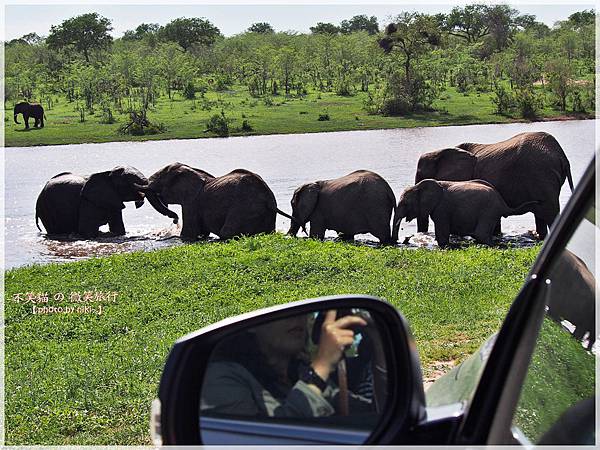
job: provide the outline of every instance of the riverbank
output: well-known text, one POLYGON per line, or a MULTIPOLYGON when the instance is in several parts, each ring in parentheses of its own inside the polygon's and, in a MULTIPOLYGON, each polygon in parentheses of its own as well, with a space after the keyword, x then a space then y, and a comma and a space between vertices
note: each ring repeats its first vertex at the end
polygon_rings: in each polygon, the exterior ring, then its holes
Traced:
POLYGON ((540 248, 492 249, 473 246, 453 251, 432 251, 425 249, 372 248, 367 246, 289 238, 277 234, 217 243, 201 243, 152 252, 141 252, 60 265, 31 266, 6 272, 6 442, 10 445, 40 444, 53 445, 150 445, 148 430, 149 404, 156 395, 163 364, 171 346, 178 337, 227 317, 271 305, 330 294, 359 293, 381 296, 397 306, 409 321, 417 343, 426 379, 437 378, 443 373, 439 367, 451 367, 462 361, 498 328, 540 248), (15 293, 46 293, 50 300, 41 306, 71 306, 70 293, 100 292, 100 301, 92 304, 96 312, 33 314, 32 302, 15 302, 15 293), (67 296, 64 301, 53 300, 58 293, 67 296))
MULTIPOLYGON (((110 124, 103 123, 102 111, 98 108, 93 114, 87 113, 83 123, 75 102, 69 103, 65 98, 57 98, 51 110, 46 108, 45 128, 24 130, 23 118, 19 116, 20 126, 13 122, 11 105, 7 103, 5 111, 5 146, 12 147, 129 141, 181 139, 192 139, 215 137, 215 133, 206 131, 206 123, 210 117, 223 111, 227 117, 230 136, 246 136, 403 128, 458 125, 528 122, 520 118, 496 114, 491 93, 458 93, 455 88, 448 88, 434 104, 435 111, 411 114, 406 116, 389 117, 368 114, 364 109, 367 93, 358 93, 353 96, 344 97, 331 93, 310 92, 302 97, 273 96, 267 99, 250 97, 246 89, 238 85, 234 90, 222 92, 207 92, 204 98, 185 100, 177 96, 174 101, 162 96, 149 111, 148 116, 152 122, 164 124, 166 131, 155 135, 134 136, 119 133, 118 129, 129 120, 127 115, 112 111, 115 122, 110 124)), ((538 121, 594 118, 593 114, 568 115, 547 106, 540 112, 538 121)), ((545 95, 539 86, 540 95, 545 95)))

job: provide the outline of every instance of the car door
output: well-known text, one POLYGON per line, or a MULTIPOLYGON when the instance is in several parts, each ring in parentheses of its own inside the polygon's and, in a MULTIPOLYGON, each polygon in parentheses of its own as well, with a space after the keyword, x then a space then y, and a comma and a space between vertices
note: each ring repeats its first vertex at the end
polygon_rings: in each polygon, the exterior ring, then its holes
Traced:
POLYGON ((593 160, 564 211, 554 225, 521 291, 512 306, 499 332, 474 394, 468 405, 454 442, 469 445, 537 444, 594 444, 595 354, 591 345, 595 339, 595 241, 598 230, 595 224, 595 160, 593 160))

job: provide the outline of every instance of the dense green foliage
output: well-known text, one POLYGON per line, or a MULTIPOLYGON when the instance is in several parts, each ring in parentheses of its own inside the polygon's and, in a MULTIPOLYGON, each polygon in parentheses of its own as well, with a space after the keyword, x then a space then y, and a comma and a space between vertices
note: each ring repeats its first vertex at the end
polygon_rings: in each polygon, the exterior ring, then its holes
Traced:
POLYGON ((143 24, 114 40, 107 34, 111 21, 94 13, 78 16, 53 27, 46 40, 32 33, 7 43, 5 50, 6 77, 5 104, 8 108, 23 99, 43 103, 52 124, 53 108, 65 102, 84 122, 99 109, 105 117, 126 117, 131 110, 142 111, 152 121, 160 99, 204 99, 208 93, 216 93, 226 101, 231 90, 246 92, 248 97, 267 104, 307 98, 309 94, 331 94, 340 98, 361 97, 360 106, 353 114, 394 115, 427 114, 445 107, 438 101, 456 90, 465 96, 486 95, 488 104, 499 114, 524 118, 545 117, 548 110, 592 114, 594 110, 595 29, 593 12, 583 10, 550 28, 508 7, 488 7, 473 5, 455 9, 448 15, 402 14, 381 33, 374 17, 356 16, 337 25, 321 23, 313 28, 313 33, 274 32, 268 23, 253 24, 246 32, 225 39, 215 25, 202 18, 178 18, 165 25, 143 24))
POLYGON ((372 248, 368 246, 290 238, 277 234, 245 238, 224 243, 201 243, 158 251, 121 255, 61 265, 54 264, 16 269, 6 272, 6 444, 80 445, 85 444, 149 444, 148 426, 150 402, 156 396, 160 374, 171 344, 182 335, 227 317, 268 306, 327 294, 362 293, 384 297, 400 310, 411 324, 426 376, 430 376, 434 366, 440 362, 460 362, 479 347, 486 337, 496 331, 540 248, 500 250, 477 247, 448 251, 432 251, 424 249, 372 248), (71 304, 52 300, 54 294, 87 291, 117 292, 116 303, 106 304, 102 314, 32 314, 32 303, 17 303, 12 299, 15 293, 38 292, 47 293, 53 306, 71 304))

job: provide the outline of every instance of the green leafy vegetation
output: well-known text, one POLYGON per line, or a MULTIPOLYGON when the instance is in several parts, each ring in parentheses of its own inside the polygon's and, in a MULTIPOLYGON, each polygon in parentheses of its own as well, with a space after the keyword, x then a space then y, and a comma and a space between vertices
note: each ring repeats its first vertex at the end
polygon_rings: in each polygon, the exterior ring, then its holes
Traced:
POLYGON ((6 272, 6 442, 11 445, 25 444, 68 445, 96 444, 149 445, 148 425, 150 402, 156 396, 160 374, 170 347, 178 337, 227 317, 269 306, 328 294, 359 293, 384 297, 403 313, 412 326, 426 377, 438 361, 461 361, 478 348, 486 337, 497 330, 540 248, 500 250, 477 247, 448 251, 429 251, 425 249, 372 248, 368 246, 290 238, 278 234, 245 238, 224 243, 201 243, 153 252, 129 254, 60 265, 31 266, 6 272), (14 302, 15 293, 37 292, 55 294, 87 291, 117 292, 116 303, 107 303, 102 314, 32 314, 32 304, 14 302))
POLYGON ((287 133, 502 122, 571 116, 579 118, 595 117, 595 13, 590 10, 581 11, 549 27, 507 5, 470 5, 454 8, 447 14, 402 13, 381 32, 375 18, 359 14, 338 24, 317 23, 308 34, 276 31, 266 22, 252 24, 246 32, 224 38, 217 27, 204 18, 178 18, 162 26, 144 23, 115 40, 108 34, 112 27, 111 20, 94 13, 73 17, 53 26, 45 39, 32 32, 5 44, 5 106, 8 119, 14 104, 25 99, 44 105, 48 119, 44 130, 22 131, 21 126, 7 122, 5 139, 8 146, 40 145, 150 138, 144 133, 115 136, 132 111, 146 110, 149 122, 165 124, 167 131, 159 135, 161 139, 215 136, 199 126, 223 109, 232 121, 229 135, 287 133), (325 110, 332 116, 330 121, 311 121, 325 110), (251 120, 251 129, 242 126, 241 114, 251 120))

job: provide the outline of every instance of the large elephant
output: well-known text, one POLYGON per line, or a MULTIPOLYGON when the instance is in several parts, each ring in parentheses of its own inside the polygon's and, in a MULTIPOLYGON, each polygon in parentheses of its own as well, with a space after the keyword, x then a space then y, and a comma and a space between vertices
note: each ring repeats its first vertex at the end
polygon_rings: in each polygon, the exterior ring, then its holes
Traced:
POLYGON ((215 177, 204 171, 177 162, 169 165, 158 171, 149 178, 149 183, 144 191, 149 202, 158 212, 177 221, 177 214, 167 208, 169 204, 178 204, 182 206, 183 221, 181 238, 190 241, 207 236, 212 232, 223 240, 238 236, 274 232, 277 212, 293 220, 295 219, 278 209, 273 192, 259 175, 244 169, 237 169, 223 176, 215 177))
POLYGON ((22 114, 24 119, 25 125, 25 129, 29 129, 29 118, 31 117, 35 119, 34 127, 44 128, 44 120, 45 116, 43 107, 39 104, 31 104, 27 102, 21 102, 16 104, 14 108, 14 121, 16 124, 20 124, 17 119, 18 114, 22 114))
POLYGON ((345 240, 352 240, 355 234, 370 233, 377 237, 382 244, 388 244, 392 242, 390 227, 390 220, 395 207, 395 196, 390 186, 382 177, 375 173, 367 170, 358 170, 340 178, 313 182, 304 185, 295 190, 291 203, 293 209, 292 214, 298 221, 291 225, 288 234, 295 236, 300 228, 310 221, 310 237, 323 239, 327 229, 334 230, 345 240))
POLYGON ((557 321, 566 319, 576 327, 573 335, 577 340, 582 340, 585 334, 589 332, 587 350, 591 349, 596 339, 595 314, 595 278, 583 261, 570 251, 565 249, 551 270, 549 277, 552 283, 547 303, 549 316, 557 321))
POLYGON ((85 238, 97 238, 101 226, 108 224, 110 232, 114 235, 125 235, 125 230, 122 217, 123 202, 134 201, 137 208, 141 207, 144 201, 144 195, 142 190, 149 181, 137 169, 127 166, 120 166, 108 171, 97 173, 85 177, 66 172, 57 175, 48 181, 39 195, 36 204, 36 226, 41 230, 37 219, 41 219, 42 223, 48 235, 76 233, 85 238))
POLYGON ((395 214, 392 236, 397 239, 398 231, 402 218, 411 221, 418 217, 431 217, 435 225, 435 236, 440 247, 446 247, 449 243, 449 235, 471 236, 480 242, 491 246, 494 228, 501 217, 523 214, 530 211, 537 203, 536 201, 525 203, 514 209, 509 207, 495 188, 489 183, 483 180, 474 180, 457 182, 441 181, 426 178, 415 185, 404 190, 400 197, 395 214))
MULTIPOLYGON (((510 207, 516 207, 522 203, 535 200, 539 202, 534 211, 537 232, 540 239, 545 238, 548 228, 559 213, 559 196, 562 185, 567 178, 572 191, 573 185, 569 162, 562 148, 554 137, 544 132, 525 132, 517 135, 507 140, 492 144, 463 143, 454 148, 448 148, 423 154, 419 160, 414 184, 429 178, 450 181, 464 181, 474 179, 482 179, 491 183, 498 191, 510 207)), ((428 219, 424 215, 418 218, 418 232, 426 232, 428 228, 428 219)), ((499 233, 499 222, 496 227, 499 233)))

